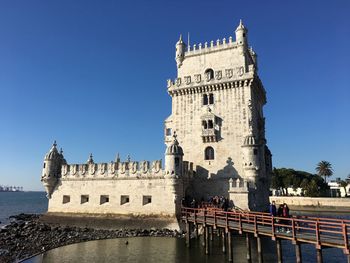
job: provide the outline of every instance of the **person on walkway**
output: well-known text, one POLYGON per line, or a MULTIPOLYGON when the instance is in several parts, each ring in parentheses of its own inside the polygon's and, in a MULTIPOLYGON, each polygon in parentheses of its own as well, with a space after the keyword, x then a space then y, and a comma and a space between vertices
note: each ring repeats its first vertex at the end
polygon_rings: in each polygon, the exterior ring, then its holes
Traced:
POLYGON ((269 209, 270 215, 275 217, 277 214, 277 210, 276 206, 275 201, 271 201, 273 202, 271 203, 269 209))
MULTIPOLYGON (((277 216, 281 218, 277 219, 277 223, 282 224, 284 224, 284 220, 281 219, 282 216, 283 218, 283 204, 280 204, 278 209, 277 212, 277 216)), ((277 230, 277 232, 281 232, 279 231, 283 232, 284 231, 284 227, 280 226, 279 226, 277 230)))
MULTIPOLYGON (((282 214, 284 218, 289 218, 290 216, 289 212, 289 208, 287 204, 285 202, 283 205, 282 214)), ((290 233, 291 232, 289 228, 290 227, 286 227, 286 231, 287 229, 286 233, 290 233)), ((284 220, 286 225, 289 225, 289 220, 284 220)))

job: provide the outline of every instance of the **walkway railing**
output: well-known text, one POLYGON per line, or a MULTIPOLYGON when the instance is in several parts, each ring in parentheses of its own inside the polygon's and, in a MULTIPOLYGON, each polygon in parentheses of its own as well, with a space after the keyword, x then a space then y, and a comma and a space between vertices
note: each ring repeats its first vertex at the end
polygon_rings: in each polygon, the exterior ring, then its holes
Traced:
POLYGON ((293 244, 302 243, 314 244, 319 251, 323 247, 334 247, 343 249, 344 253, 349 255, 350 224, 350 220, 330 218, 322 218, 302 216, 295 216, 287 218, 283 217, 274 217, 267 213, 257 212, 241 212, 237 211, 233 212, 226 212, 219 209, 211 208, 196 208, 182 207, 182 219, 187 223, 201 224, 205 226, 210 226, 214 229, 219 228, 223 228, 227 231, 235 230, 241 233, 253 233, 255 237, 262 236, 270 236, 273 240, 280 239, 292 240, 293 244))

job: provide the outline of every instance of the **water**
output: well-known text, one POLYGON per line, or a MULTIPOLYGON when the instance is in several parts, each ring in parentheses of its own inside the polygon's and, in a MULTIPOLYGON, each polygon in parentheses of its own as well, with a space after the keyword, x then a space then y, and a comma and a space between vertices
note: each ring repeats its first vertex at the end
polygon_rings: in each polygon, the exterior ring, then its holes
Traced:
POLYGON ((24 213, 39 214, 47 212, 48 200, 45 192, 0 192, 0 227, 6 224, 10 221, 8 216, 24 213))
MULTIPOLYGON (((103 262, 140 262, 144 263, 163 262, 200 263, 204 262, 211 263, 228 262, 228 255, 221 252, 221 240, 216 236, 210 248, 210 255, 205 255, 204 250, 200 240, 192 240, 192 246, 189 250, 185 245, 185 240, 181 239, 160 237, 139 237, 135 238, 123 238, 106 240, 92 241, 70 245, 52 250, 23 262, 28 263, 58 263, 103 262), (128 240, 128 246, 124 243, 128 240)), ((246 252, 245 239, 241 236, 233 236, 233 254, 235 263, 246 263, 246 252)), ((264 238, 263 242, 264 262, 276 262, 276 249, 275 244, 270 238, 264 238)), ((338 263, 347 262, 341 249, 323 249, 324 262, 336 262, 338 263)), ((294 246, 288 241, 282 241, 284 263, 295 262, 294 246)), ((302 252, 303 262, 313 263, 316 262, 316 252, 314 246, 310 245, 302 245, 302 252)), ((256 241, 252 237, 252 262, 257 262, 256 241)))
MULTIPOLYGON (((227 262, 229 257, 221 252, 221 239, 216 237, 210 248, 210 255, 206 256, 203 248, 198 240, 193 240, 191 249, 186 248, 184 239, 147 237, 140 237, 136 238, 125 238, 93 241, 70 245, 51 250, 24 262, 27 263, 36 263, 47 262, 49 263, 74 262, 140 262, 144 263, 151 262, 179 262, 184 263, 189 262, 193 263, 206 262, 227 262), (129 245, 124 244, 128 239, 129 245)), ((0 220, 3 225, 9 222, 9 216, 21 213, 43 213, 47 211, 47 207, 48 201, 44 192, 0 192, 0 220)), ((234 235, 233 240, 233 244, 234 262, 246 262, 246 248, 244 236, 234 235)), ((341 249, 331 248, 323 250, 324 262, 334 262, 338 263, 347 262, 345 257, 341 249)), ((275 242, 268 238, 263 239, 264 262, 276 262, 276 252, 275 242)), ((282 240, 284 263, 295 262, 295 251, 293 246, 290 241, 282 240)), ((302 249, 303 262, 313 263, 316 262, 316 252, 313 245, 303 244, 302 249)), ((330 215, 326 213, 307 213, 313 216, 333 217, 350 219, 349 214, 336 214, 330 215)), ((257 262, 256 257, 256 241, 252 237, 252 252, 253 262, 257 262)))

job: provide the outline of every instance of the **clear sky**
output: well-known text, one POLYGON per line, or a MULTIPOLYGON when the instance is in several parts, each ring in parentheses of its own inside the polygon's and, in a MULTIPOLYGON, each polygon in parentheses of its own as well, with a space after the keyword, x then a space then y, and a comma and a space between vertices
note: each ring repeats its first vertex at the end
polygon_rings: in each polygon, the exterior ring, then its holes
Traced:
POLYGON ((163 158, 165 147, 163 140, 163 121, 171 112, 171 101, 166 91, 166 79, 175 77, 176 72, 175 55, 175 45, 180 33, 186 35, 190 32, 192 44, 232 36, 241 18, 249 31, 249 43, 258 54, 259 73, 266 89, 268 102, 265 108, 267 142, 273 154, 273 164, 277 167, 286 167, 313 172, 318 161, 326 160, 332 163, 335 177, 346 177, 350 172, 350 1, 298 1, 262 0, 250 1, 188 1, 166 1, 162 0, 134 1, 61 0, 57 1, 0 0, 0 184, 24 186, 25 190, 43 190, 40 179, 44 155, 49 150, 54 139, 63 147, 65 157, 69 163, 84 163, 91 151, 96 162, 113 161, 118 151, 123 159, 129 154, 133 160, 153 160, 163 158))

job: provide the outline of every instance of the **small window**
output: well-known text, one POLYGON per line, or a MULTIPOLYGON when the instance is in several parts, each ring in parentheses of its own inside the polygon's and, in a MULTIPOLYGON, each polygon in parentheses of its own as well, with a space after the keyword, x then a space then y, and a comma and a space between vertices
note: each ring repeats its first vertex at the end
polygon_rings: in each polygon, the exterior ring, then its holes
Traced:
POLYGON ((213 148, 209 146, 209 148, 208 146, 205 150, 205 160, 214 160, 214 150, 213 148))
POLYGON ((70 196, 68 195, 63 195, 63 204, 69 203, 70 201, 70 196))
POLYGON ((204 120, 203 119, 202 124, 203 128, 206 129, 208 128, 207 122, 204 120))
POLYGON ((208 122, 208 129, 212 129, 213 127, 213 122, 214 121, 210 120, 208 122))
POLYGON ((208 105, 208 95, 207 94, 203 94, 203 105, 208 105))
POLYGON ((256 155, 258 154, 258 150, 256 149, 253 150, 255 156, 256 155))
POLYGON ((46 163, 44 163, 43 168, 47 167, 46 166, 46 163))
POLYGON ((81 204, 83 204, 89 202, 89 195, 81 195, 81 204))
POLYGON ((211 92, 209 95, 209 104, 214 104, 214 96, 211 92))
POLYGON ((214 73, 213 69, 209 68, 210 69, 205 70, 206 80, 209 81, 213 79, 214 77, 214 73))
POLYGON ((101 195, 100 198, 100 205, 105 204, 103 203, 108 203, 109 201, 109 195, 101 195))
POLYGON ((121 200, 120 204, 123 205, 130 202, 129 195, 123 195, 121 196, 121 200))
POLYGON ((143 196, 143 205, 146 205, 152 203, 152 196, 150 196, 146 195, 148 196, 143 196))
POLYGON ((172 134, 172 129, 171 128, 167 128, 166 131, 166 136, 171 136, 172 134))

